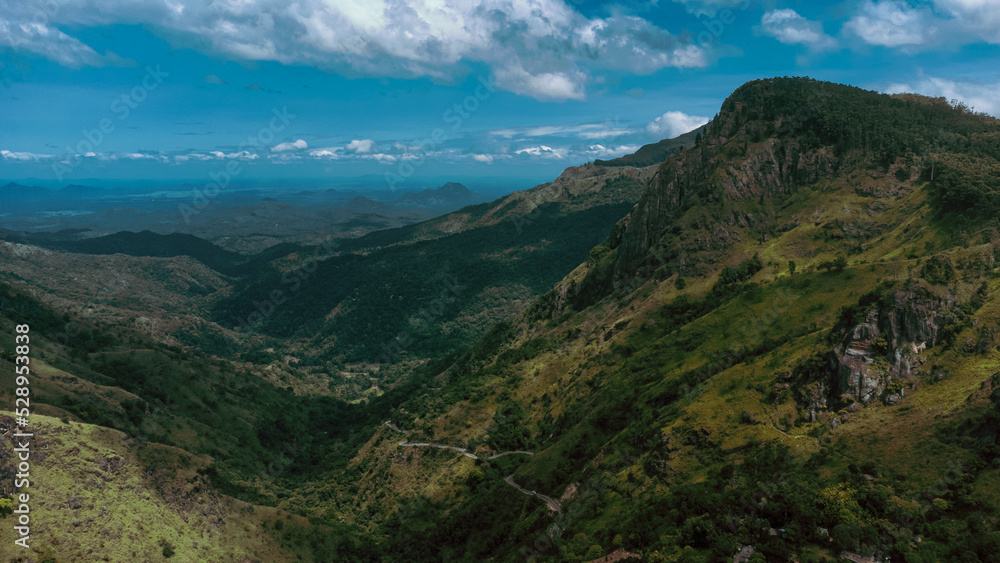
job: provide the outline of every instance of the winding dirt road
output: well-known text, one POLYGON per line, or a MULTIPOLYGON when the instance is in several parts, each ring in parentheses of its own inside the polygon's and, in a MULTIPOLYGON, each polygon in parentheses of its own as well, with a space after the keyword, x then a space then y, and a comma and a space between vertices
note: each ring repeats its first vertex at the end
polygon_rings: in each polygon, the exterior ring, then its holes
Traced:
MULTIPOLYGON (((419 442, 411 442, 407 440, 402 440, 398 445, 402 447, 433 447, 441 449, 448 449, 456 451, 463 454, 467 457, 478 460, 493 460, 504 456, 517 454, 533 456, 535 452, 525 451, 508 451, 499 453, 488 457, 482 458, 470 452, 464 448, 443 444, 419 442)), ((561 506, 559 502, 547 496, 534 491, 525 489, 516 484, 513 480, 513 474, 505 478, 505 482, 527 496, 534 496, 545 502, 549 509, 554 512, 561 513, 561 506)), ((403 430, 386 420, 385 425, 397 432, 406 435, 408 431, 403 430)))

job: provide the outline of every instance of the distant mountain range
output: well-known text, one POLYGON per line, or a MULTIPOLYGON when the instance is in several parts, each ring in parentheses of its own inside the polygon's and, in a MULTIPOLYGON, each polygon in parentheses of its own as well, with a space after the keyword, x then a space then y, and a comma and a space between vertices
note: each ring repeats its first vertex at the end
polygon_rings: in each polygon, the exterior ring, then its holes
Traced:
POLYGON ((411 207, 450 207, 456 205, 462 206, 479 202, 482 198, 459 183, 450 182, 439 188, 435 189, 427 189, 414 194, 406 194, 393 202, 396 206, 411 207))
POLYGON ((63 199, 69 197, 89 197, 107 192, 104 188, 74 184, 70 184, 59 190, 54 190, 38 186, 28 186, 14 182, 10 182, 0 188, 0 201, 36 201, 56 199, 63 199))
POLYGON ((152 197, 144 192, 132 194, 103 188, 74 184, 55 190, 11 182, 0 189, 0 225, 9 230, 28 232, 56 232, 74 229, 76 238, 105 236, 120 231, 150 231, 164 235, 176 232, 194 235, 243 253, 254 253, 273 244, 292 241, 310 242, 314 239, 332 236, 358 236, 374 231, 416 223, 484 200, 482 196, 457 183, 448 183, 437 189, 428 189, 415 193, 394 194, 385 190, 365 193, 330 189, 318 191, 300 191, 284 195, 268 192, 224 192, 205 205, 192 205, 193 198, 179 198, 175 193, 168 197, 152 197), (182 214, 180 205, 187 206, 182 214))

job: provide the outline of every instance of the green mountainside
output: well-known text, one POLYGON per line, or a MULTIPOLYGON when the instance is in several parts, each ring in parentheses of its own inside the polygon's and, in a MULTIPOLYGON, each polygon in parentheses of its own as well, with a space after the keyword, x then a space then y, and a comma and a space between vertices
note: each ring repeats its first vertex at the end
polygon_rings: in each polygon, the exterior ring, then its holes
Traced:
POLYGON ((621 550, 655 561, 717 561, 750 547, 767 560, 833 560, 840 552, 910 561, 993 560, 1000 554, 997 439, 1000 375, 997 371, 997 275, 1000 241, 996 211, 957 205, 957 197, 990 205, 997 185, 988 171, 998 162, 998 121, 937 100, 880 94, 800 78, 750 82, 729 97, 698 147, 680 152, 664 162, 640 202, 582 264, 516 320, 501 325, 444 370, 426 372, 428 389, 401 404, 391 419, 413 437, 472 446, 474 451, 531 450, 533 457, 486 464, 444 451, 404 453, 386 428, 357 463, 368 472, 386 476, 368 482, 369 505, 396 511, 383 497, 388 484, 406 506, 418 503, 420 515, 387 522, 390 551, 401 557, 409 545, 447 545, 446 559, 587 560, 621 550), (563 500, 560 514, 511 490, 505 474, 523 487, 563 500))
POLYGON ((704 135, 706 127, 703 126, 672 139, 666 139, 640 147, 635 153, 609 160, 595 160, 594 165, 607 167, 634 166, 639 167, 657 165, 678 151, 695 146, 699 138, 704 135))
MULTIPOLYGON (((934 98, 886 95, 809 79, 779 78, 746 83, 728 98, 701 137, 650 169, 592 165, 569 170, 554 183, 428 222, 345 242, 315 266, 301 293, 263 317, 237 354, 166 344, 133 327, 79 315, 33 295, 16 273, 0 279, 0 342, 12 342, 14 323, 32 323, 38 430, 59 454, 38 461, 40 486, 50 487, 37 517, 52 524, 37 536, 36 557, 69 562, 122 539, 114 518, 141 516, 152 530, 130 539, 134 554, 115 551, 112 560, 155 560, 154 555, 194 560, 311 561, 720 561, 741 553, 750 561, 978 561, 1000 559, 1000 340, 1000 220, 1000 121, 934 98), (295 349, 307 363, 373 361, 454 281, 470 289, 442 306, 432 331, 414 325, 405 351, 421 358, 356 405, 307 389, 295 361, 279 355, 295 349), (518 287, 524 307, 483 309, 491 292, 518 287), (97 532, 69 543, 79 520, 97 532)), ((225 335, 306 262, 305 253, 288 248, 200 305, 225 335)), ((0 474, 9 473, 13 457, 7 441, 0 451, 0 474)), ((0 388, 0 401, 13 405, 13 386, 0 388)), ((9 351, 0 354, 0 369, 13 370, 9 351)), ((330 378, 331 390, 350 383, 330 378)))
POLYGON ((587 166, 568 170, 554 182, 412 226, 377 232, 355 239, 333 241, 323 260, 304 271, 301 265, 316 253, 304 249, 275 260, 236 282, 231 292, 215 301, 211 317, 221 325, 236 331, 241 340, 248 334, 263 335, 268 346, 276 347, 294 343, 290 350, 308 364, 376 363, 391 364, 408 359, 444 356, 478 338, 495 323, 521 312, 533 298, 545 292, 585 257, 587 253, 637 201, 652 169, 605 169, 587 166))

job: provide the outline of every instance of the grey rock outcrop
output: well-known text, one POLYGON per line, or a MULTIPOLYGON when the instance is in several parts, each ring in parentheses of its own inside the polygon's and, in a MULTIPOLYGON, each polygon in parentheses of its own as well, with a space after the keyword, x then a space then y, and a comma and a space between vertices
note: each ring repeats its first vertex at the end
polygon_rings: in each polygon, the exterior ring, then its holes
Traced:
POLYGON ((912 376, 914 367, 920 364, 920 352, 937 344, 943 323, 941 313, 953 306, 953 302, 944 301, 920 290, 898 290, 881 299, 869 309, 863 321, 847 329, 830 356, 832 372, 831 390, 836 395, 866 404, 879 400, 895 405, 905 394, 901 381, 912 376))

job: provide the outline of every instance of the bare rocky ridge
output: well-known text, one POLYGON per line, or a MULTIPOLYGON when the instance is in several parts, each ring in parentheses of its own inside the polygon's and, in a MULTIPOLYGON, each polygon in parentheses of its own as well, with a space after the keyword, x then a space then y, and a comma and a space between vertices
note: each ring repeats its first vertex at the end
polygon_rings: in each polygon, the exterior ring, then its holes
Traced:
POLYGON ((866 404, 881 400, 894 405, 905 395, 905 383, 914 375, 914 368, 922 364, 921 352, 936 345, 943 325, 942 317, 954 308, 954 301, 941 300, 926 290, 917 289, 911 290, 897 290, 867 312, 865 319, 848 330, 831 353, 830 361, 833 374, 830 388, 833 393, 866 404))
MULTIPOLYGON (((745 108, 738 104, 735 112, 724 111, 715 118, 700 146, 677 155, 660 165, 650 187, 631 214, 625 220, 625 228, 616 244, 620 250, 614 271, 617 277, 627 276, 633 272, 687 209, 699 203, 748 201, 760 198, 780 198, 794 193, 798 186, 815 183, 821 178, 833 176, 844 164, 825 147, 806 151, 795 138, 771 138, 755 143, 753 139, 761 124, 745 117, 745 108)), ((722 250, 739 241, 737 235, 725 229, 721 220, 714 225, 702 225, 715 235, 688 250, 722 250)), ((766 223, 770 218, 751 216, 737 219, 747 227, 766 223)), ((676 250, 671 256, 676 260, 682 254, 676 250)))

